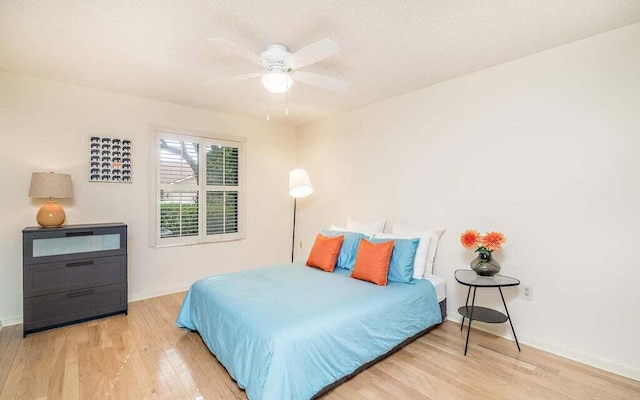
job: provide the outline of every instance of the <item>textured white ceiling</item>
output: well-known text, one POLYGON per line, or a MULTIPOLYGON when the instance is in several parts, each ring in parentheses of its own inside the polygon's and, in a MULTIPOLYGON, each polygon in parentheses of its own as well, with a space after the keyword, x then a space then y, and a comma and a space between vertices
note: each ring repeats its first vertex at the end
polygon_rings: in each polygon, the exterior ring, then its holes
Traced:
POLYGON ((260 118, 270 112, 273 120, 297 125, 430 85, 454 77, 640 21, 640 0, 480 0, 476 1, 416 0, 261 0, 206 1, 202 0, 0 0, 0 70, 224 112, 260 118), (281 43, 293 51, 324 38, 331 38, 343 49, 337 56, 304 69, 308 71, 327 74, 351 82, 347 93, 337 94, 295 84, 288 95, 289 117, 284 116, 285 95, 269 95, 256 79, 212 88, 201 86, 202 82, 225 76, 257 71, 255 65, 213 47, 206 38, 223 37, 256 52, 262 51, 268 44, 281 43))

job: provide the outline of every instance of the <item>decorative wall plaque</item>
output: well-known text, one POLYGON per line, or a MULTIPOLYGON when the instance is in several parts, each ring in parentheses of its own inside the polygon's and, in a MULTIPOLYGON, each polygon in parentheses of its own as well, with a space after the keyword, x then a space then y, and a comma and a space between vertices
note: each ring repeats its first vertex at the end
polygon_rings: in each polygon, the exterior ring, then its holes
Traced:
POLYGON ((92 135, 90 138, 90 166, 89 181, 94 182, 107 182, 128 183, 132 183, 131 156, 131 141, 127 139, 123 139, 92 135))

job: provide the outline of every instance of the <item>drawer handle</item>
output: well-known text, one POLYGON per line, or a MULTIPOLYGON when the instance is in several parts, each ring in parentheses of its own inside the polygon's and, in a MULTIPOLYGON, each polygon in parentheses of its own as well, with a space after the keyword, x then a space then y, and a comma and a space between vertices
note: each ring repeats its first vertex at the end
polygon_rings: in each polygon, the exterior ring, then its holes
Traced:
POLYGON ((84 231, 80 232, 67 232, 66 235, 67 237, 82 236, 90 236, 94 234, 93 231, 84 231))
POLYGON ((94 263, 93 259, 89 261, 84 261, 80 262, 68 263, 66 265, 67 268, 72 267, 78 267, 82 266, 93 265, 94 263))
POLYGON ((87 290, 79 291, 77 292, 67 293, 66 296, 68 298, 78 297, 91 295, 94 294, 95 290, 96 289, 89 289, 87 290))

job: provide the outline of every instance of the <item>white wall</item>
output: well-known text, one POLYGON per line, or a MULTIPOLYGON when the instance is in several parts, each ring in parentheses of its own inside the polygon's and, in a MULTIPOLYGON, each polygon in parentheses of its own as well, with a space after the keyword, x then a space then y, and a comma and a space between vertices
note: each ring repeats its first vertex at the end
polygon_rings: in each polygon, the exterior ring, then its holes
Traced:
POLYGON ((288 194, 288 172, 293 167, 295 144, 294 129, 264 122, 87 88, 0 73, 0 190, 2 207, 5 211, 0 226, 0 320, 4 325, 20 322, 22 313, 22 252, 21 230, 26 226, 36 225, 35 216, 44 200, 27 197, 31 172, 51 171, 71 173, 75 193, 72 201, 59 201, 65 207, 68 224, 122 221, 129 225, 129 276, 130 300, 186 289, 197 278, 221 271, 239 270, 256 266, 287 262, 290 252, 292 202, 288 194), (150 124, 246 137, 246 156, 247 236, 244 241, 157 249, 149 247, 148 179, 149 129, 150 124), (132 138, 133 184, 88 183, 88 146, 91 133, 132 138))
MULTIPOLYGON (((435 272, 447 279, 448 316, 459 321, 456 309, 465 302, 466 290, 453 279, 454 270, 466 267, 475 254, 460 247, 459 234, 467 228, 502 231, 508 239, 504 249, 493 254, 502 264, 504 273, 533 286, 533 301, 520 299, 518 287, 504 291, 520 341, 626 375, 640 380, 640 347, 637 343, 640 277, 637 246, 640 214, 640 23, 491 68, 298 128, 298 165, 307 168, 316 190, 312 197, 299 202, 298 234, 306 246, 297 258, 305 257, 316 233, 331 223, 344 225, 348 214, 369 221, 385 215, 390 223, 399 218, 426 228, 446 227, 437 255, 435 272)), ((487 289, 476 300, 482 305, 501 306, 498 293, 487 289)), ((511 336, 507 325, 485 326, 501 335, 511 336)))

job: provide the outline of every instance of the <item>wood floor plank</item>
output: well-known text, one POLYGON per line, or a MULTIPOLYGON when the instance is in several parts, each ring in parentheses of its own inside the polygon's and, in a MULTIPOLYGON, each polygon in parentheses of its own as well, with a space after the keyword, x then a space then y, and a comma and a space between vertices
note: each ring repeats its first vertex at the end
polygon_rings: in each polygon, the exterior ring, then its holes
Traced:
POLYGON ((6 400, 15 399, 20 388, 20 384, 26 363, 33 339, 29 337, 20 341, 20 345, 16 354, 11 363, 11 369, 3 386, 0 390, 0 400, 6 400))
MULTIPOLYGON (((138 368, 137 372, 148 376, 151 387, 151 395, 163 400, 168 400, 173 398, 169 389, 168 383, 162 374, 158 372, 158 364, 152 354, 150 343, 146 340, 149 336, 140 311, 144 305, 140 302, 135 302, 130 305, 127 319, 131 329, 126 331, 125 338, 128 348, 135 347, 136 351, 136 360, 138 357, 142 365, 138 368)), ((139 383, 144 378, 138 378, 139 383)))
POLYGON ((4 327, 0 328, 0 358, 2 358, 10 342, 14 332, 17 328, 17 327, 18 326, 14 325, 12 326, 4 327))
POLYGON ((64 358, 64 372, 62 386, 63 384, 63 400, 79 400, 79 382, 78 359, 78 342, 79 332, 82 328, 81 324, 69 327, 67 337, 67 351, 64 358))
POLYGON ((20 346, 20 342, 22 334, 22 331, 18 325, 6 327, 2 328, 2 337, 0 340, 0 389, 4 386, 11 369, 12 364, 20 346))
MULTIPOLYGON (((68 341, 66 336, 59 335, 55 335, 52 341, 53 345, 50 351, 50 365, 48 368, 49 376, 48 383, 44 389, 46 389, 46 397, 49 399, 59 399, 63 397, 64 382, 65 364, 68 341)), ((42 372, 47 373, 47 370, 42 372)))
POLYGON ((139 352, 135 347, 135 343, 131 334, 126 330, 123 334, 124 349, 128 350, 130 352, 125 356, 129 363, 133 377, 140 392, 140 398, 145 399, 156 399, 158 397, 154 388, 153 382, 148 372, 146 371, 144 363, 139 352))
MULTIPOLYGON (((30 335, 24 340, 19 325, 4 328, 0 334, 0 400, 27 399, 61 399, 65 400, 94 399, 195 399, 246 400, 246 396, 215 357, 209 352, 198 333, 178 329, 174 322, 185 293, 171 295, 130 303, 129 315, 115 316, 30 335)), ((640 382, 609 373, 526 346, 519 353, 513 342, 473 329, 467 357, 463 355, 466 331, 460 332, 458 323, 447 322, 394 354, 322 396, 321 400, 366 400, 407 399, 445 400, 470 399, 503 399, 514 400, 547 399, 559 400, 640 399, 640 382)))
POLYGON ((36 391, 37 377, 36 372, 42 356, 42 349, 44 345, 45 335, 43 334, 26 339, 31 341, 27 358, 26 359, 23 372, 20 378, 15 399, 36 399, 36 391))

